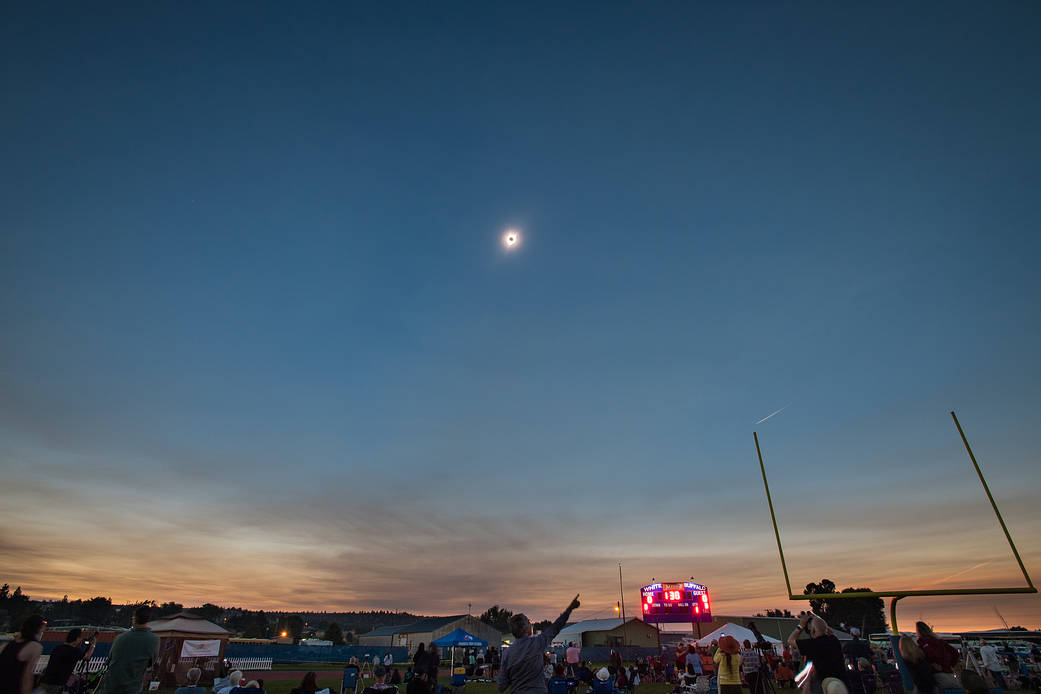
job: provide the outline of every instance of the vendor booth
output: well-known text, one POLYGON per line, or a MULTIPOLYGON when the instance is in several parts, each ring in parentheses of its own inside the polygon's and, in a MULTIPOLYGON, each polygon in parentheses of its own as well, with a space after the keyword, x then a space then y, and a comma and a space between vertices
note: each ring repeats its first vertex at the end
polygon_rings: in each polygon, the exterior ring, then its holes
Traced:
POLYGON ((476 648, 485 649, 489 645, 486 641, 467 632, 460 628, 453 631, 433 641, 440 649, 451 648, 451 670, 454 676, 455 659, 454 658, 454 650, 456 647, 465 648, 476 648))
POLYGON ((155 679, 161 682, 162 687, 180 686, 186 682, 186 672, 193 667, 199 667, 203 673, 199 684, 211 684, 218 674, 230 633, 221 627, 189 612, 181 612, 149 623, 150 630, 160 638, 159 656, 155 679))

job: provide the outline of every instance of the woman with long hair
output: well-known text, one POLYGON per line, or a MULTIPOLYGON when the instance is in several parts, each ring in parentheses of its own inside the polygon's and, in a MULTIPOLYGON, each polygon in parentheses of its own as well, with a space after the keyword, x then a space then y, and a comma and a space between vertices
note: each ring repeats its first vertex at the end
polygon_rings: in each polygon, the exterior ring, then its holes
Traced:
POLYGON ((299 686, 291 691, 291 694, 313 694, 319 690, 316 672, 312 671, 308 671, 303 677, 299 686))
POLYGON ((959 651, 950 644, 937 636, 930 626, 921 621, 916 622, 917 643, 923 652, 932 669, 936 683, 941 689, 956 688, 961 688, 961 684, 954 673, 954 669, 961 659, 959 651))
POLYGON ((33 688, 34 671, 42 651, 41 640, 46 623, 40 614, 33 614, 26 618, 17 637, 6 644, 0 652, 0 694, 30 694, 33 688))
POLYGON ((933 694, 936 684, 932 669, 923 651, 914 640, 908 637, 901 637, 899 641, 899 648, 900 654, 914 682, 918 694, 933 694))
POLYGON ((741 665, 742 659, 739 653, 740 645, 734 637, 725 634, 719 640, 718 648, 713 657, 717 673, 719 694, 742 694, 741 679, 741 665))

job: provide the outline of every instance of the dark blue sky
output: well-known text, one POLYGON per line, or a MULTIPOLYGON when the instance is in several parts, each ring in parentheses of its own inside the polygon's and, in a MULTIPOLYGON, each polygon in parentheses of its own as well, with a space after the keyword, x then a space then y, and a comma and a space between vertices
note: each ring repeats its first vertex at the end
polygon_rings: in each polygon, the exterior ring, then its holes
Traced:
POLYGON ((8 481, 0 555, 39 594, 91 592, 280 604, 295 600, 292 586, 262 594, 241 576, 154 583, 159 566, 132 562, 109 577, 31 547, 58 547, 86 513, 113 536, 130 547, 175 529, 185 549, 299 568, 300 602, 453 611, 472 598, 550 612, 573 585, 611 605, 610 572, 618 560, 633 566, 632 582, 693 573, 734 609, 776 607, 780 589, 750 435, 757 420, 788 405, 759 429, 778 478, 779 512, 794 542, 845 513, 860 513, 828 541, 892 548, 904 529, 870 521, 901 514, 912 525, 941 517, 960 547, 932 541, 928 563, 895 574, 806 547, 797 584, 828 574, 839 583, 922 583, 991 560, 999 583, 1016 581, 946 411, 958 409, 1030 563, 1041 564, 1036 437, 1041 389, 1041 274, 1037 270, 1041 208, 1041 10, 1033 3, 823 4, 384 4, 230 3, 6 7, 0 20, 1 135, 0 468, 8 481), (403 547, 414 557, 456 556, 451 570, 426 569, 420 598, 400 603, 411 582, 386 587, 377 566, 408 576, 403 547), (578 546, 607 578, 567 575, 553 558, 578 546), (19 514, 60 498, 63 506, 30 532, 11 532, 19 514), (677 523, 699 528, 697 542, 657 542, 677 523), (505 255, 498 240, 508 226, 523 230, 524 245, 505 255), (155 527, 124 530, 144 513, 155 527), (819 498, 808 518, 796 498, 819 498), (769 559, 753 567, 740 560, 753 552, 769 559))

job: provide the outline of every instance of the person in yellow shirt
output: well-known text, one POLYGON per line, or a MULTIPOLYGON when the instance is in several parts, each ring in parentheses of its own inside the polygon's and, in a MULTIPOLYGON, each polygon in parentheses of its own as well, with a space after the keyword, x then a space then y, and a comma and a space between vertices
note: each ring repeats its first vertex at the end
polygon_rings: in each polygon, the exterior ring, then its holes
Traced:
POLYGON ((713 656, 713 661, 716 666, 719 694, 742 694, 741 681, 741 660, 739 644, 735 638, 725 634, 719 641, 719 647, 713 656))

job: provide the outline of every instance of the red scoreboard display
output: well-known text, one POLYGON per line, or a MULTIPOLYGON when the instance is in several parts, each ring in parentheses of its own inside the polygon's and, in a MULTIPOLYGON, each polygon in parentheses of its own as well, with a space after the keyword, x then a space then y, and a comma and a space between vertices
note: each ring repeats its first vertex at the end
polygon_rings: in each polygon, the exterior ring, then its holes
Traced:
POLYGON ((691 623, 712 621, 708 592, 706 586, 693 582, 677 582, 673 583, 655 583, 645 586, 641 590, 642 610, 645 622, 661 623, 666 622, 680 622, 691 623))

